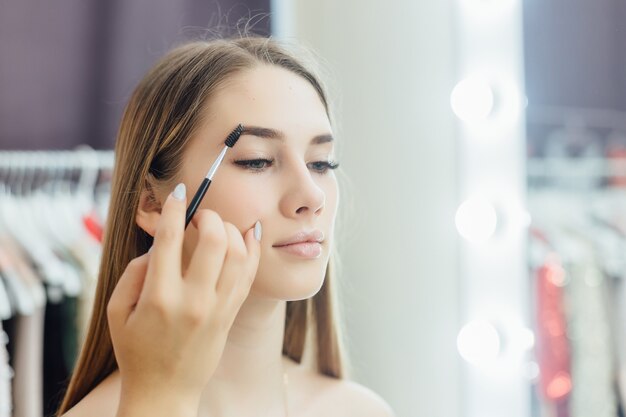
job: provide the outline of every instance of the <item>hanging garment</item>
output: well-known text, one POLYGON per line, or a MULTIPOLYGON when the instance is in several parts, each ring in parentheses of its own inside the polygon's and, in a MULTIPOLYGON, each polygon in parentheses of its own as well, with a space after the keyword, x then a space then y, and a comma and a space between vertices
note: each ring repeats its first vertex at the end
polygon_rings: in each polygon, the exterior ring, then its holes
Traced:
POLYGON ((77 311, 77 299, 73 297, 65 297, 61 303, 47 303, 45 314, 43 360, 43 398, 44 414, 49 417, 55 413, 59 406, 76 361, 78 344, 76 323, 77 311))
POLYGON ((568 303, 568 324, 572 349, 572 392, 570 405, 572 417, 616 417, 618 400, 615 391, 614 381, 615 367, 613 361, 612 342, 610 334, 610 324, 607 308, 609 302, 604 275, 596 263, 592 247, 583 244, 587 249, 587 255, 582 254, 576 262, 565 266, 572 278, 566 289, 568 303))
POLYGON ((81 241, 77 242, 68 249, 77 261, 77 266, 79 267, 82 286, 82 290, 78 296, 78 302, 76 318, 78 333, 78 345, 81 346, 84 342, 86 336, 95 298, 95 294, 101 257, 101 245, 94 240, 86 238, 81 241))
POLYGON ((1 249, 4 260, 3 276, 12 278, 8 281, 13 283, 12 289, 19 289, 21 302, 17 309, 17 314, 11 321, 13 325, 13 331, 11 337, 14 343, 11 352, 14 374, 12 387, 14 402, 13 407, 14 417, 43 417, 42 391, 43 387, 43 374, 42 370, 43 354, 43 332, 45 308, 45 290, 41 281, 25 253, 15 241, 4 235, 1 249))
POLYGON ((14 400, 14 417, 43 417, 43 411, 43 376, 43 333, 45 309, 40 307, 35 310, 33 314, 28 316, 20 315, 16 317, 13 358, 14 378, 13 384, 14 400))
POLYGON ((556 257, 552 256, 536 271, 536 297, 537 301, 536 314, 537 339, 536 348, 536 354, 540 372, 539 387, 546 406, 550 406, 555 410, 560 409, 557 415, 564 416, 562 410, 567 408, 572 386, 571 367, 571 356, 569 342, 567 335, 567 325, 563 297, 563 288, 565 271, 556 257))
MULTIPOLYGON (((0 417, 32 417, 51 416, 56 412, 74 367, 90 319, 100 261, 103 227, 101 219, 107 217, 98 213, 108 207, 110 177, 98 181, 99 163, 90 164, 86 173, 84 159, 81 155, 81 171, 77 187, 70 186, 65 177, 56 185, 57 171, 62 164, 54 164, 52 182, 40 183, 36 180, 24 187, 19 187, 20 193, 4 192, 0 199, 0 325, 0 417)), ((74 156, 68 157, 69 167, 74 166, 74 156)), ((18 185, 20 176, 9 175, 18 185)), ((108 167, 113 161, 111 152, 111 162, 102 162, 108 167)))
MULTIPOLYGON (((11 255, 12 263, 22 279, 28 278, 32 283, 37 283, 40 287, 36 293, 36 306, 46 309, 44 315, 42 372, 40 377, 43 383, 42 402, 45 415, 51 415, 57 410, 75 362, 78 351, 77 314, 77 298, 68 296, 52 297, 45 303, 46 290, 41 279, 36 277, 36 273, 28 266, 33 264, 28 258, 28 253, 20 248, 17 242, 6 242, 4 247, 11 255)), ((71 257, 69 252, 61 251, 54 251, 60 260, 68 269, 68 273, 73 272, 78 277, 80 268, 76 260, 71 257)))
POLYGON ((626 316, 626 285, 624 273, 626 269, 620 274, 607 275, 608 295, 609 302, 608 307, 610 312, 611 326, 611 330, 617 370, 616 373, 616 389, 620 404, 626 404, 626 350, 626 331, 624 327, 626 316))
POLYGON ((9 359, 8 352, 5 345, 8 343, 8 334, 2 329, 2 324, 0 321, 0 417, 11 417, 12 413, 12 379, 14 375, 13 371, 9 363, 9 359))

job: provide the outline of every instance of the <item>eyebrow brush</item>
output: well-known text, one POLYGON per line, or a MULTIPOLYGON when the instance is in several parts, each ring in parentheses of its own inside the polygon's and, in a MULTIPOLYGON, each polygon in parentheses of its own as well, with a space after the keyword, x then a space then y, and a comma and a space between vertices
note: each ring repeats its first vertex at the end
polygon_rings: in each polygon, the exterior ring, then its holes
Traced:
POLYGON ((228 148, 232 148, 236 143, 240 137, 244 129, 242 124, 239 124, 227 137, 224 143, 225 145, 208 172, 195 194, 186 212, 185 229, 187 227, 196 212, 199 205, 207 191, 212 181, 212 179, 216 171, 223 159, 228 148))

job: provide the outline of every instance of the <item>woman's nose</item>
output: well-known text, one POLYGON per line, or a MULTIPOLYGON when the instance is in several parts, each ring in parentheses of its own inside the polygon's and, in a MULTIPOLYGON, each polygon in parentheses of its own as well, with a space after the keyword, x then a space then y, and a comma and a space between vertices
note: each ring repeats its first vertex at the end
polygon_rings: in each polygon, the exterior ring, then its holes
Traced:
POLYGON ((287 217, 320 215, 325 204, 325 193, 315 181, 309 169, 305 168, 300 168, 295 172, 288 174, 287 188, 281 204, 281 209, 287 217))

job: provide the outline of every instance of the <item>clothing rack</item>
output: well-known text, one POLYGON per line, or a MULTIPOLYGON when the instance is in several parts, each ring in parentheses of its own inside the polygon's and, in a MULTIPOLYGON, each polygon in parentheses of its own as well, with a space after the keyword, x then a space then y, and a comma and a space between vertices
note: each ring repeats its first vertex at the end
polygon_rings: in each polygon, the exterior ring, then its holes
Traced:
POLYGON ((574 124, 583 125, 590 128, 606 128, 616 130, 626 130, 626 112, 612 109, 588 108, 584 108, 561 106, 529 106, 526 116, 527 123, 531 125, 546 125, 561 126, 569 124, 574 124))
POLYGON ((0 401, 0 417, 24 416, 29 417, 42 417, 55 411, 61 398, 60 394, 70 374, 83 339, 93 304, 101 251, 101 239, 110 193, 110 181, 114 163, 114 152, 82 146, 74 150, 0 151, 0 259, 0 283, 2 287, 0 302, 0 401))
POLYGON ((529 107, 527 114, 528 156, 526 166, 529 188, 574 188, 591 189, 617 186, 622 188, 626 186, 626 112, 612 109, 596 109, 550 106, 529 107))
POLYGON ((114 152, 111 150, 95 150, 91 148, 82 146, 74 150, 46 150, 24 151, 0 151, 0 169, 48 169, 52 170, 62 168, 66 169, 79 168, 85 168, 112 169, 114 162, 114 152))
POLYGON ((599 178, 622 177, 626 176, 626 157, 613 159, 603 158, 549 158, 529 158, 527 161, 527 175, 530 179, 553 178, 559 177, 568 178, 599 178))
POLYGON ((92 192, 98 183, 101 173, 112 172, 114 164, 114 152, 107 150, 95 150, 87 146, 81 146, 74 150, 1 151, 0 152, 0 187, 18 182, 32 185, 36 173, 43 174, 46 178, 50 173, 54 176, 59 176, 69 173, 78 173, 77 185, 80 190, 92 192))
POLYGON ((535 359, 539 369, 533 400, 535 415, 565 417, 583 415, 598 417, 622 417, 622 406, 626 401, 626 335, 621 324, 626 316, 626 263, 623 256, 626 246, 626 190, 626 113, 618 110, 547 106, 529 106, 527 113, 527 207, 532 219, 529 243, 529 260, 536 337, 535 359))

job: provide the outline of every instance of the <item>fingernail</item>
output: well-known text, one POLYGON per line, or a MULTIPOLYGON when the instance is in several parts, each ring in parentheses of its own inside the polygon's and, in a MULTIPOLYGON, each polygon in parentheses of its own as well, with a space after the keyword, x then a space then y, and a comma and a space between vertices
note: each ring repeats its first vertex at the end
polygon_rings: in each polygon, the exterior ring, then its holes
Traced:
POLYGON ((260 221, 255 222, 254 235, 257 241, 259 241, 261 240, 262 232, 262 227, 260 221))
POLYGON ((175 188, 172 194, 174 198, 175 198, 180 201, 184 200, 186 196, 186 188, 184 183, 179 183, 175 188))

